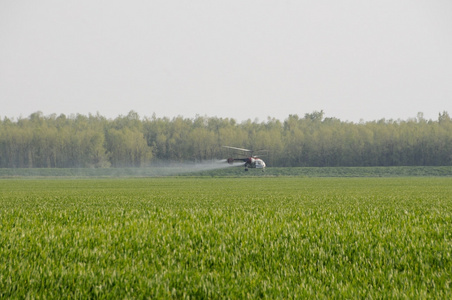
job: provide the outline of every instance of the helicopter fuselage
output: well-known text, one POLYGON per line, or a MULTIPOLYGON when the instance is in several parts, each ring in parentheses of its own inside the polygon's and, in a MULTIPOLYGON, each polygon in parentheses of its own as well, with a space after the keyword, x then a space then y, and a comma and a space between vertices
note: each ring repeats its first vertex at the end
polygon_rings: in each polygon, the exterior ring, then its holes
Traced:
POLYGON ((249 168, 264 169, 266 166, 265 162, 261 159, 256 157, 250 157, 246 160, 245 164, 245 168, 249 168))
POLYGON ((248 170, 248 168, 265 169, 266 165, 266 163, 261 159, 255 156, 251 156, 253 157, 243 158, 230 158, 226 161, 230 164, 233 164, 234 161, 239 161, 244 162, 245 170, 248 170))

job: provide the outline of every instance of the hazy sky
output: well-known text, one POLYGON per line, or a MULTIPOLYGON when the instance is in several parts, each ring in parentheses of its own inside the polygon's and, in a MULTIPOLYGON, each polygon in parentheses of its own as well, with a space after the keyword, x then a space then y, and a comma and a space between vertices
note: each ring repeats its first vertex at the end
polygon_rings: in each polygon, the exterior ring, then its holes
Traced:
POLYGON ((283 121, 290 114, 303 115, 323 109, 327 116, 350 121, 388 119, 408 119, 423 111, 426 118, 437 119, 438 112, 447 111, 452 115, 452 0, 281 0, 229 1, 167 0, 156 1, 82 0, 0 0, 0 117, 28 117, 32 112, 41 111, 45 114, 99 113, 111 119, 135 110, 141 116, 173 117, 179 115, 191 118, 197 115, 235 118, 239 121, 258 118, 261 122, 272 116, 283 121))

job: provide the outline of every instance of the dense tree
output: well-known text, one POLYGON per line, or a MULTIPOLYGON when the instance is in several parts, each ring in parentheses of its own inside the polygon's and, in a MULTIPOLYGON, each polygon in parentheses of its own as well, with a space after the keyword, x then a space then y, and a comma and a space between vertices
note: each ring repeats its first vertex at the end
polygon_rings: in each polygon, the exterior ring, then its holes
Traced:
POLYGON ((44 168, 65 167, 104 167, 147 166, 161 162, 199 161, 225 158, 227 154, 222 146, 226 145, 265 151, 266 155, 265 159, 269 166, 390 166, 413 165, 452 165, 452 120, 447 112, 439 113, 437 120, 426 120, 421 113, 409 120, 382 120, 357 123, 343 122, 335 118, 326 118, 323 111, 306 114, 302 117, 291 115, 282 122, 271 117, 262 122, 249 120, 239 123, 233 119, 200 116, 190 119, 179 116, 174 118, 140 117, 136 112, 132 111, 125 116, 120 116, 112 120, 98 115, 53 115, 45 116, 40 112, 33 113, 29 117, 12 120, 5 117, 0 123, 0 168, 23 168, 40 167, 44 168))

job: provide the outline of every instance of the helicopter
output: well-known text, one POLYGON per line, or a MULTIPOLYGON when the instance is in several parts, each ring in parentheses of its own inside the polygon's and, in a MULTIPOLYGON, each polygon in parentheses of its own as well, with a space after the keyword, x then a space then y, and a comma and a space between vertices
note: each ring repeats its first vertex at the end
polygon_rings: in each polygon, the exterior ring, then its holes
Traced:
POLYGON ((240 158, 235 158, 231 157, 227 159, 227 163, 232 164, 236 161, 244 162, 245 170, 246 172, 250 168, 262 169, 263 173, 265 171, 266 163, 260 158, 256 155, 253 155, 253 150, 228 146, 222 146, 225 148, 250 153, 250 157, 240 158))

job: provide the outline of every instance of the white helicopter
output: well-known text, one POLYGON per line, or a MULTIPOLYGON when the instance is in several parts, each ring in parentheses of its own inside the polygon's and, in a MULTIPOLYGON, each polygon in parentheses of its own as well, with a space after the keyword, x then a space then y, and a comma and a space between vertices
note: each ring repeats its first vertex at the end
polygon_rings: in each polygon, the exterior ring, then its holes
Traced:
POLYGON ((262 171, 264 171, 266 166, 266 163, 260 158, 256 155, 253 155, 253 150, 228 146, 222 146, 225 148, 231 149, 244 152, 249 153, 249 156, 244 158, 235 158, 231 157, 227 159, 228 164, 233 164, 235 160, 236 161, 244 162, 245 170, 246 172, 250 168, 262 169, 262 171))

